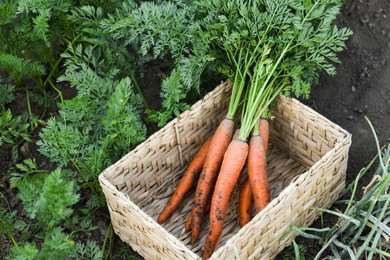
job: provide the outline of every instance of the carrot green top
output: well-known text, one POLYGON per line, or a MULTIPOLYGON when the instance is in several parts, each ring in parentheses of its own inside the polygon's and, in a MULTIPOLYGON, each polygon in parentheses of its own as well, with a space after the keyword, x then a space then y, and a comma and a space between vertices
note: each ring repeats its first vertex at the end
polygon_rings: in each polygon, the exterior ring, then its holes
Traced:
POLYGON ((342 1, 337 0, 202 0, 197 2, 201 19, 200 26, 203 34, 208 34, 211 39, 210 50, 220 50, 223 55, 219 59, 221 71, 233 81, 233 87, 227 117, 233 119, 240 107, 242 107, 241 124, 239 139, 246 141, 260 116, 267 116, 270 107, 281 92, 288 96, 292 95, 305 97, 309 96, 311 83, 318 78, 318 70, 323 69, 330 75, 335 74, 335 68, 331 62, 339 62, 336 53, 344 48, 344 42, 352 33, 348 28, 339 28, 332 24, 339 12, 342 1))

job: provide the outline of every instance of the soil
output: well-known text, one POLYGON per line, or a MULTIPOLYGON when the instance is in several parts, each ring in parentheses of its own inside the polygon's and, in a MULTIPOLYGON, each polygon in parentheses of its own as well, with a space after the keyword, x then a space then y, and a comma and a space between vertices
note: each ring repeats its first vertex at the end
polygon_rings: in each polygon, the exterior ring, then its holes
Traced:
MULTIPOLYGON (((376 0, 367 1, 361 0, 350 0, 345 3, 337 23, 341 26, 351 28, 354 33, 346 44, 346 50, 339 55, 342 64, 336 65, 338 74, 332 77, 322 74, 318 84, 313 86, 310 99, 301 101, 311 107, 352 134, 352 144, 350 149, 347 173, 347 183, 354 181, 358 173, 377 153, 375 140, 365 117, 369 118, 375 128, 381 146, 390 143, 390 13, 390 1, 376 0)), ((153 64, 140 81, 141 85, 145 88, 144 93, 151 108, 158 109, 160 101, 159 94, 160 90, 157 81, 151 79, 160 77, 166 69, 153 64)), ((9 152, 0 149, 0 171, 8 172, 12 171, 12 160, 9 152)), ((306 246, 306 259, 312 259, 320 247, 313 241, 299 238, 297 242, 306 246)), ((31 144, 27 146, 29 152, 27 157, 36 156, 41 165, 47 163, 48 169, 53 166, 44 160, 35 149, 35 145, 31 144)), ((12 243, 7 238, 0 238, 0 256, 4 254, 12 243)), ((372 179, 372 173, 362 179, 359 190, 372 179)), ((8 188, 5 195, 10 199, 15 200, 17 205, 18 200, 8 188)), ((106 217, 100 216, 98 223, 108 223, 108 212, 106 217)), ((107 232, 107 224, 103 224, 102 233, 107 232)), ((96 234, 96 241, 101 240, 102 234, 96 234)), ((325 219, 325 222, 332 223, 333 219, 325 219)), ((120 244, 118 238, 115 243, 120 244)), ((3 177, 0 176, 1 183, 3 177)))

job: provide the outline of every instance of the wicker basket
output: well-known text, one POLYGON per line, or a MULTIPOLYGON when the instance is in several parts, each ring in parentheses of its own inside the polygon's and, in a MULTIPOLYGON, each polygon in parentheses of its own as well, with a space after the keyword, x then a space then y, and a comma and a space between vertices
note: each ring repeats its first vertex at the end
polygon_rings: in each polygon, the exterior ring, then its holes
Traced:
MULTIPOLYGON (((240 228, 238 223, 237 192, 231 202, 226 216, 224 230, 211 259, 232 259, 238 256, 242 259, 273 259, 284 247, 289 245, 296 234, 290 230, 292 226, 310 226, 320 213, 315 208, 329 208, 344 189, 348 152, 351 142, 350 134, 325 118, 296 100, 289 100, 281 96, 273 112, 275 118, 270 125, 270 144, 267 156, 271 203, 248 223, 244 228, 240 228)), ((157 224, 156 220, 159 213, 166 204, 178 183, 188 164, 206 138, 211 135, 225 115, 228 106, 231 84, 225 82, 195 104, 190 111, 185 112, 157 132, 113 165, 100 174, 99 180, 105 195, 115 233, 146 259, 199 259, 202 253, 203 245, 208 226, 208 221, 204 222, 200 240, 193 247, 190 242, 190 233, 184 232, 184 224, 193 204, 193 190, 170 219, 162 225, 157 224)))

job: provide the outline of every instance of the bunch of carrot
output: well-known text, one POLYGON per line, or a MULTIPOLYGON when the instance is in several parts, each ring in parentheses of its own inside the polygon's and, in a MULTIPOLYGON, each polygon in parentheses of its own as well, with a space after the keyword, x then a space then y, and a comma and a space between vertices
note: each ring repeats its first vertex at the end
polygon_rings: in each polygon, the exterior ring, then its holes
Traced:
POLYGON ((266 169, 266 155, 268 147, 270 108, 281 93, 308 96, 310 83, 316 78, 316 70, 322 68, 332 75, 335 71, 329 60, 338 61, 334 53, 341 50, 344 42, 352 32, 346 29, 339 29, 330 25, 339 10, 340 0, 281 0, 277 1, 251 0, 205 0, 197 2, 204 16, 200 27, 203 36, 207 34, 212 40, 209 48, 215 53, 224 53, 223 70, 233 83, 227 115, 217 128, 213 136, 204 143, 186 171, 177 188, 158 218, 160 224, 167 220, 177 208, 191 188, 196 183, 196 188, 193 207, 185 226, 187 231, 191 230, 191 240, 194 244, 199 236, 204 217, 209 209, 210 227, 205 241, 203 259, 209 258, 214 250, 223 228, 224 220, 229 201, 243 169, 247 164, 248 176, 241 188, 239 202, 240 225, 244 225, 250 221, 253 203, 257 213, 265 208, 270 201, 266 169), (241 107, 241 127, 234 136, 234 120, 241 107))
POLYGON ((205 213, 210 209, 210 230, 214 231, 209 233, 207 241, 209 241, 205 255, 206 259, 210 256, 222 231, 223 221, 227 208, 229 200, 232 195, 234 187, 247 161, 248 177, 241 188, 239 204, 239 213, 240 225, 243 226, 250 221, 252 217, 253 199, 254 197, 256 212, 262 211, 269 202, 268 184, 266 170, 266 153, 268 145, 268 120, 261 118, 257 127, 260 131, 256 132, 251 136, 249 144, 239 139, 238 130, 233 138, 234 122, 229 119, 224 119, 217 129, 214 135, 207 139, 201 147, 193 160, 188 167, 174 193, 168 203, 160 214, 157 221, 161 224, 167 220, 175 211, 198 179, 195 195, 195 200, 193 208, 188 217, 184 227, 186 231, 192 231, 191 242, 195 243, 198 238, 201 231, 201 227, 205 213))

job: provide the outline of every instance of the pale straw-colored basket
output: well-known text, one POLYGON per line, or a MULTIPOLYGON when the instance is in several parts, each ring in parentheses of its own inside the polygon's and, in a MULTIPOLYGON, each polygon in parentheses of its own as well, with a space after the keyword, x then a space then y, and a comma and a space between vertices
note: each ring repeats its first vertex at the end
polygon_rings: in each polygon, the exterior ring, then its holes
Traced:
MULTIPOLYGON (((267 157, 271 202, 244 227, 240 228, 238 220, 238 197, 236 192, 231 202, 226 216, 224 230, 211 259, 272 259, 286 246, 290 245, 291 241, 297 234, 290 230, 292 226, 302 227, 311 225, 321 212, 317 208, 329 208, 344 189, 349 147, 351 143, 351 134, 296 100, 280 97, 273 111, 275 118, 270 124, 270 145, 267 157)), ((193 247, 190 242, 190 233, 184 232, 184 223, 192 207, 194 191, 189 194, 179 208, 165 224, 159 225, 156 221, 158 215, 168 201, 190 161, 206 138, 212 134, 226 113, 230 94, 231 84, 226 82, 207 95, 200 101, 193 105, 191 110, 183 113, 99 175, 100 184, 106 197, 109 211, 115 233, 146 259, 198 259, 202 256, 203 245, 208 226, 208 219, 203 225, 203 231, 199 240, 193 247)))

